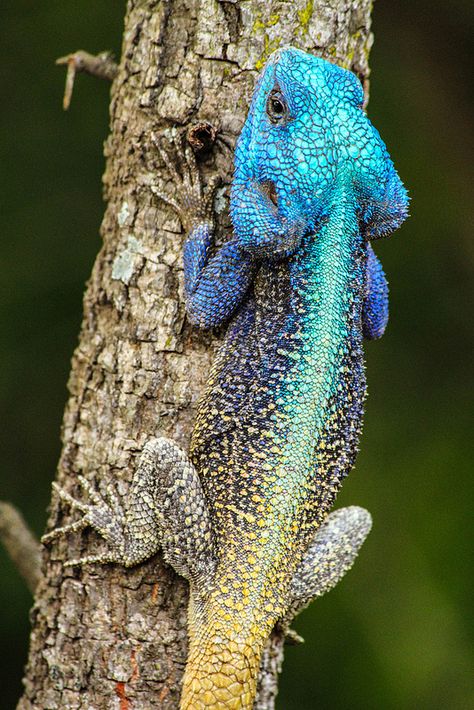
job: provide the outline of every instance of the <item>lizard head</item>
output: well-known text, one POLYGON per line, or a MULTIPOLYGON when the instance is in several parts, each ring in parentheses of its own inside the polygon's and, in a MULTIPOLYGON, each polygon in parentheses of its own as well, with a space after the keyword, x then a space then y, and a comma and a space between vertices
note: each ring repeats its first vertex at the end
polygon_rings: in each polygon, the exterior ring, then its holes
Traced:
POLYGON ((368 239, 383 236, 397 228, 407 215, 408 198, 382 140, 363 110, 364 93, 360 81, 353 73, 329 62, 291 47, 284 47, 271 55, 256 86, 248 116, 236 149, 235 186, 251 185, 263 193, 281 218, 291 222, 304 216, 306 232, 314 229, 320 219, 329 213, 334 200, 340 199, 341 191, 354 197, 362 230, 368 239))

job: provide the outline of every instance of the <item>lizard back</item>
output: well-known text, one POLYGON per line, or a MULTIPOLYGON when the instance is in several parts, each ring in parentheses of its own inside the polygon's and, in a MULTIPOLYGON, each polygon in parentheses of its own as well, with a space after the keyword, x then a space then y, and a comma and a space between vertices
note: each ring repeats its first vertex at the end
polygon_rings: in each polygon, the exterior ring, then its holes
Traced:
POLYGON ((238 254, 251 255, 258 267, 252 283, 228 327, 226 338, 215 360, 198 413, 189 453, 200 477, 210 512, 217 559, 214 574, 191 592, 190 632, 191 646, 184 684, 183 708, 201 707, 204 690, 226 700, 221 707, 251 708, 262 648, 275 623, 286 616, 293 578, 316 531, 326 517, 344 477, 354 463, 361 426, 365 384, 362 345, 365 317, 376 301, 367 274, 375 259, 368 240, 392 231, 406 217, 406 195, 379 135, 362 112, 363 91, 351 73, 289 47, 274 53, 257 85, 248 117, 237 146, 231 208, 238 254))

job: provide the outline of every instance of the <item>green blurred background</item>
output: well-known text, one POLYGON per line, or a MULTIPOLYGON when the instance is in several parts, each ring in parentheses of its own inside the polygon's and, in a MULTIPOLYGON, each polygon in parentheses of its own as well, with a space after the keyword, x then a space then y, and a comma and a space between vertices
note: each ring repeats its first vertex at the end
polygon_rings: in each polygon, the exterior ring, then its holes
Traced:
MULTIPOLYGON (((474 708, 473 612, 471 598, 472 535, 471 416, 473 404, 473 228, 474 224, 472 100, 474 9, 471 0, 394 0, 375 3, 370 115, 378 127, 412 196, 411 218, 393 238, 376 245, 391 283, 391 323, 383 341, 367 344, 369 397, 361 452, 356 469, 346 482, 338 504, 363 504, 374 514, 374 528, 353 571, 335 590, 304 613, 295 624, 307 644, 288 648, 278 707, 285 710, 451 709, 474 708)), ((0 131, 2 248, 0 253, 2 338, 0 348, 1 463, 0 498, 11 500, 22 510, 38 535, 42 532, 59 450, 59 435, 70 358, 80 326, 83 288, 99 246, 98 230, 103 210, 101 198, 102 142, 108 134, 108 86, 100 80, 79 76, 69 113, 61 112, 64 71, 54 67, 53 59, 79 47, 95 52, 110 48, 119 56, 124 5, 113 0, 48 1, 3 0, 0 16, 0 131)), ((7 710, 15 706, 27 651, 29 594, 5 554, 0 550, 1 706, 7 710)))

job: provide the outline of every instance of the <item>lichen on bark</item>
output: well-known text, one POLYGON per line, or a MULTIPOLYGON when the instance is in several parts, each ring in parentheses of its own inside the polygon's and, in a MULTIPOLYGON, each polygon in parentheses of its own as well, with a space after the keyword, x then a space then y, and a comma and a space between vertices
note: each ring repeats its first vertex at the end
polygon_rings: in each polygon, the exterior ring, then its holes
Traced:
MULTIPOLYGON (((165 166, 161 165, 152 138, 199 121, 211 123, 219 132, 213 150, 200 161, 205 177, 218 171, 228 187, 232 173, 232 149, 242 126, 257 73, 271 50, 289 43, 350 67, 367 85, 371 0, 308 0, 260 2, 256 0, 128 0, 121 58, 111 95, 111 131, 105 147, 106 163, 104 186, 107 205, 101 231, 103 241, 85 293, 83 323, 68 385, 70 394, 62 429, 63 447, 56 480, 74 495, 79 493, 77 479, 79 472, 98 486, 111 479, 120 495, 126 496, 137 456, 147 438, 163 433, 186 447, 198 402, 218 338, 192 329, 184 317, 181 227, 172 211, 153 196, 150 185, 171 189, 165 166)), ((43 577, 36 591, 24 694, 18 706, 21 710, 55 708, 177 708, 186 654, 187 585, 158 557, 129 571, 112 565, 71 570, 63 567, 62 561, 100 550, 103 543, 96 534, 88 530, 63 539, 44 551, 43 577)), ((264 657, 257 708, 273 709, 283 642, 281 633, 275 631, 264 657)), ((53 497, 48 528, 69 522, 74 515, 53 497)), ((229 230, 228 191, 221 192, 218 219, 220 238, 229 230)))

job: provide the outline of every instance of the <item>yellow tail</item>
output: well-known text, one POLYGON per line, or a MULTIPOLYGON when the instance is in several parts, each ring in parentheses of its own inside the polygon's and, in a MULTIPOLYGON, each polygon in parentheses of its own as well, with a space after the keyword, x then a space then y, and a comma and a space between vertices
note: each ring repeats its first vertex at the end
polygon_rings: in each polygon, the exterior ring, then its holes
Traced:
POLYGON ((262 647, 260 643, 240 643, 234 640, 228 640, 215 638, 199 643, 198 639, 192 639, 183 684, 180 710, 251 710, 254 702, 262 647))

